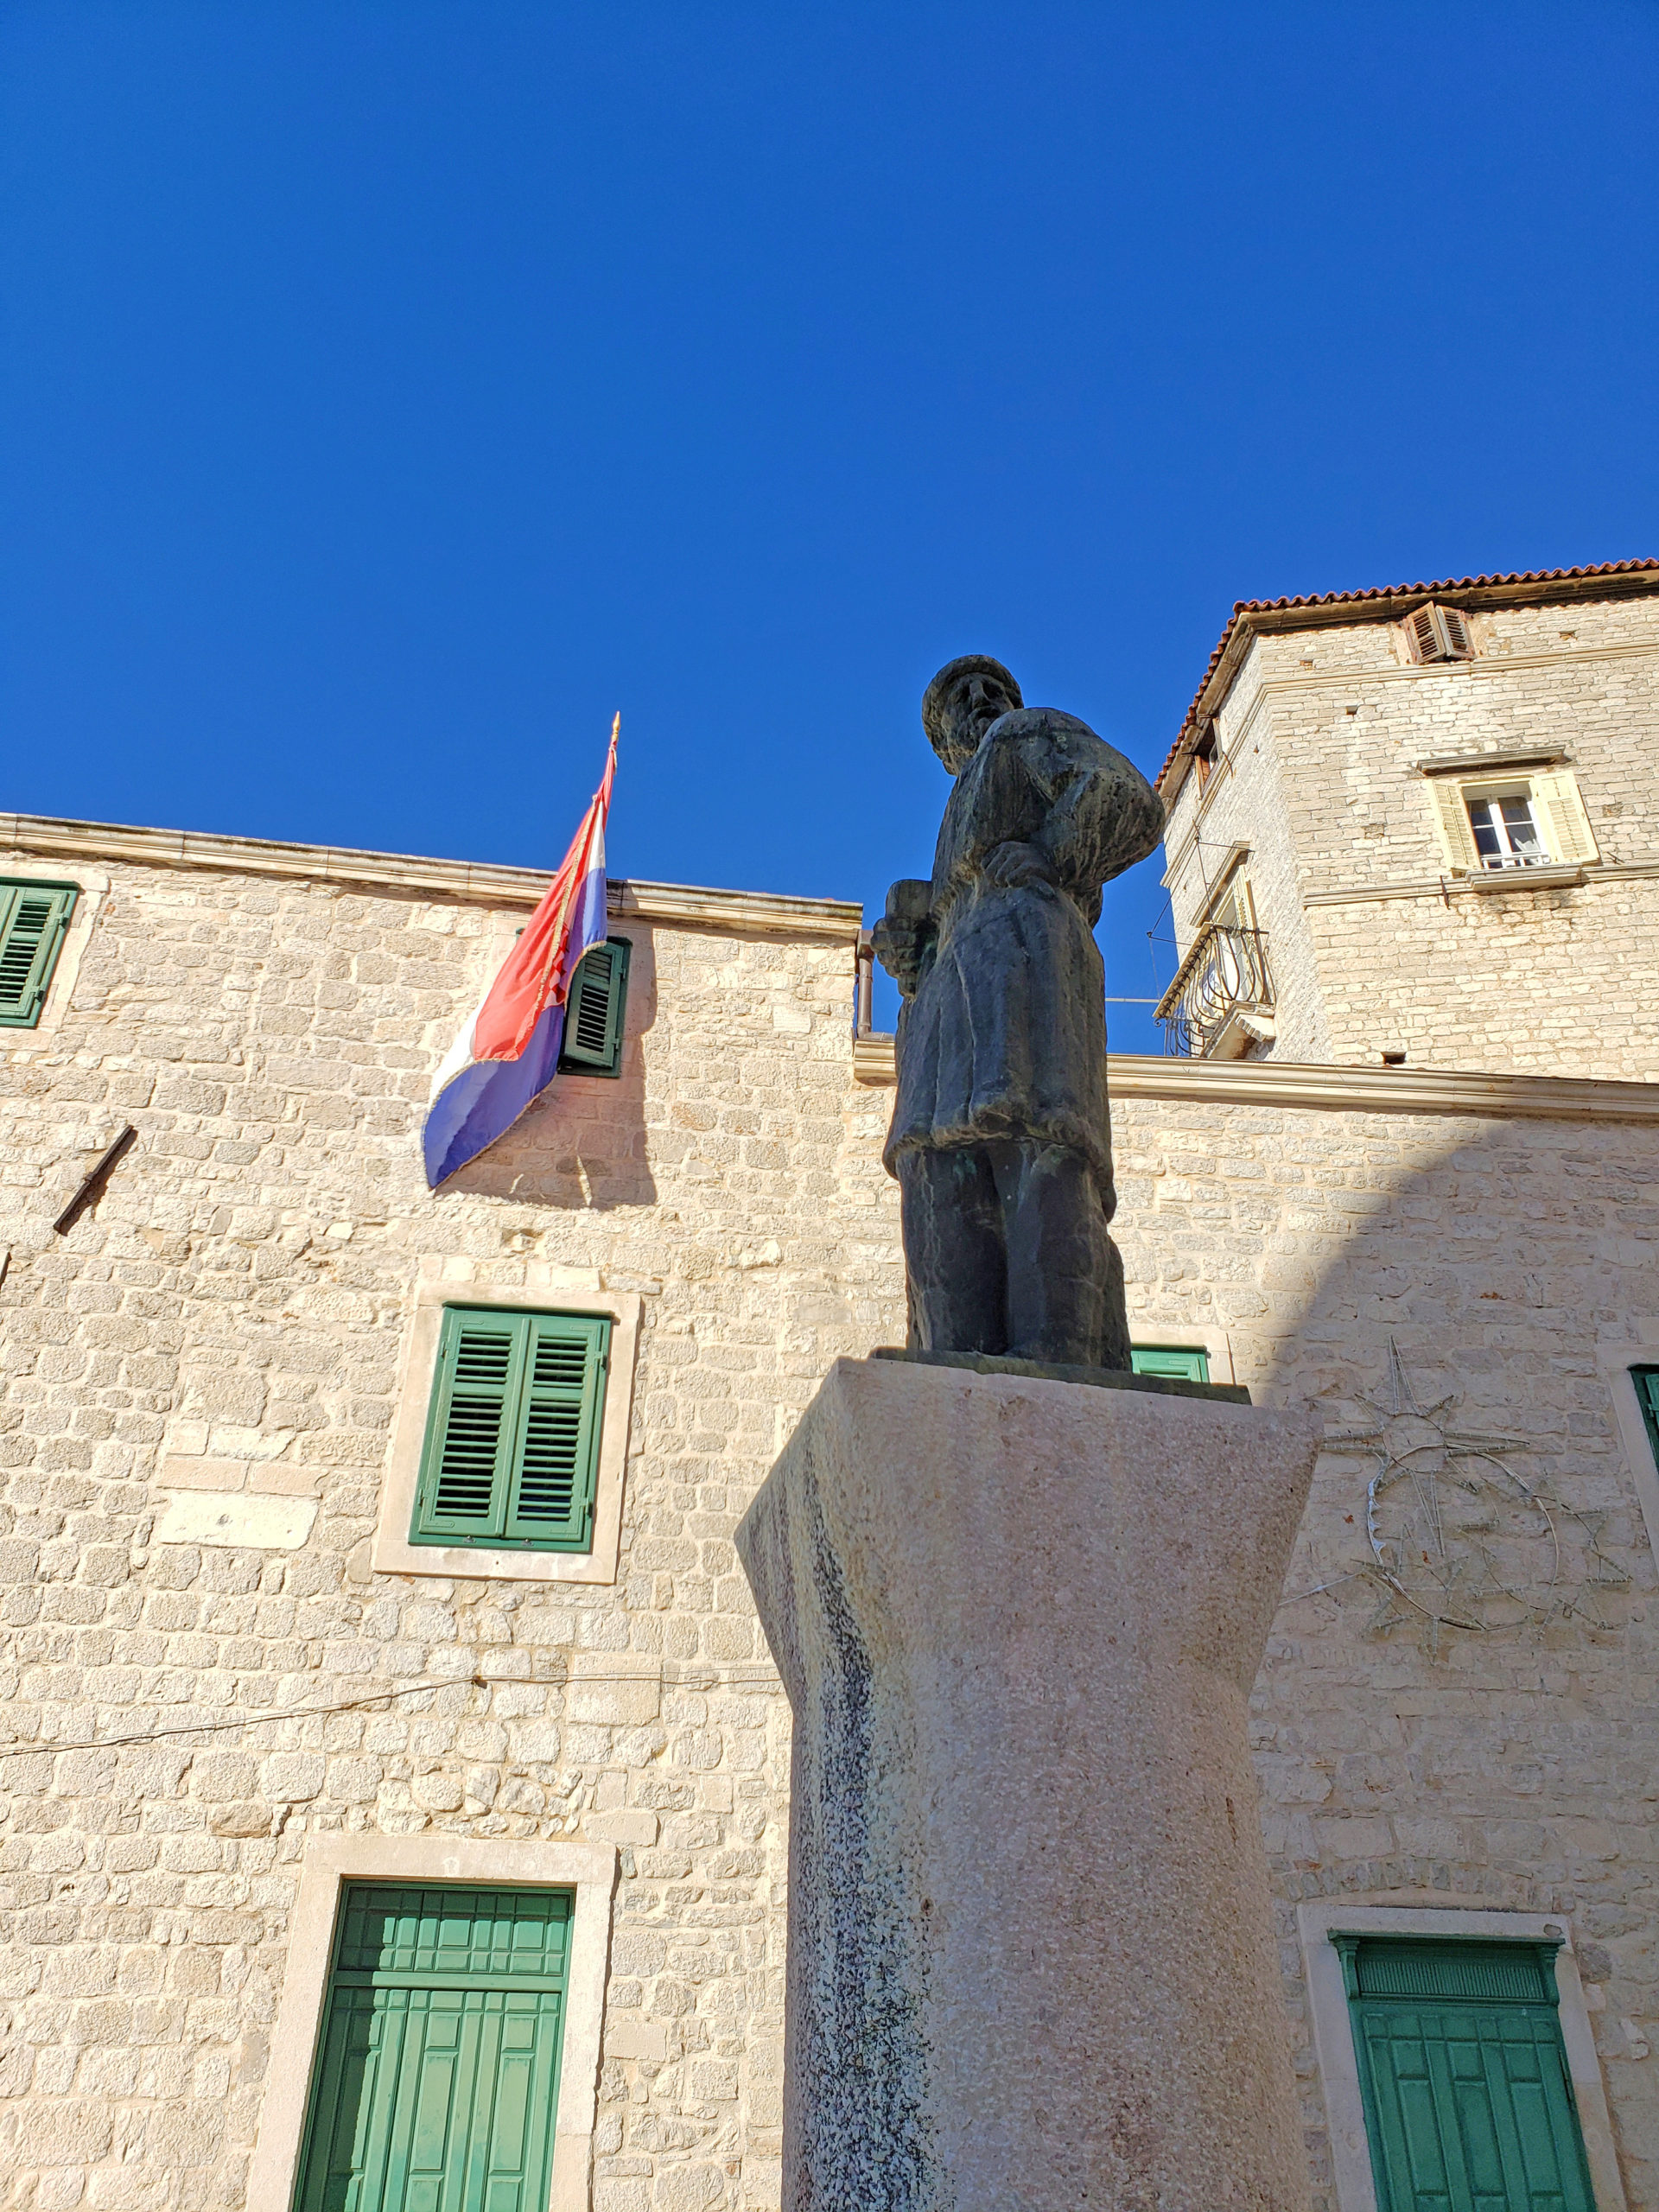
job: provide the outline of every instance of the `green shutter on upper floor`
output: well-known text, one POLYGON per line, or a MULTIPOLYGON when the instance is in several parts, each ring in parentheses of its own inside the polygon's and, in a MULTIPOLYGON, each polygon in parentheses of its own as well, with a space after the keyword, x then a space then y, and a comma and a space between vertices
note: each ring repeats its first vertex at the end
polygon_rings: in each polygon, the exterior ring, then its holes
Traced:
POLYGON ((292 2212, 544 2212, 549 2196, 571 1913, 569 1892, 351 1884, 343 1890, 292 2212))
POLYGON ((61 944, 79 896, 79 887, 73 884, 41 882, 29 880, 0 879, 0 1026, 33 1027, 38 1024, 61 944))
POLYGON ((627 939, 616 938, 592 947, 581 961, 572 978, 558 1066, 561 1071, 619 1077, 620 1073, 631 945, 627 939))
POLYGON ((1200 1382, 1210 1382, 1207 1352, 1203 1347, 1154 1345, 1132 1346, 1132 1373, 1169 1377, 1200 1382))
POLYGON ((1333 1936, 1343 1959, 1380 2212, 1595 2212, 1557 2015, 1552 1946, 1333 1936))
POLYGON ((411 1537, 416 1543, 486 1544, 498 1548, 589 1549, 611 1323, 604 1317, 448 1306, 444 1316, 411 1537))

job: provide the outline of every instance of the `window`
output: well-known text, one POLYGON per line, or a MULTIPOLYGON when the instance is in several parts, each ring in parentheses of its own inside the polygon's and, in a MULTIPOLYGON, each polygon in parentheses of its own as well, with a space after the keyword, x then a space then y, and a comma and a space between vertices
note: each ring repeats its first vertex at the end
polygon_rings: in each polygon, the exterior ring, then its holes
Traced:
POLYGON ((1206 1383, 1210 1381, 1208 1354, 1203 1347, 1185 1346, 1136 1345, 1132 1347, 1131 1368, 1134 1374, 1162 1376, 1206 1383))
POLYGON ((1228 929, 1253 930, 1255 926, 1254 903, 1249 883, 1242 872, 1236 871, 1227 881, 1224 889, 1212 901, 1206 919, 1214 925, 1228 929))
POLYGON ((62 941, 79 893, 78 885, 0 878, 0 1026, 32 1028, 38 1024, 62 941))
POLYGON ((586 1552, 592 1548, 595 1478, 612 1323, 605 1317, 449 1306, 445 1308, 410 1537, 411 1543, 586 1552))
POLYGON ((1417 609, 1408 618, 1407 629, 1414 658, 1421 664, 1473 658, 1473 645, 1466 618, 1457 609, 1430 603, 1417 609))
POLYGON ((1211 717, 1192 749, 1192 758, 1199 793, 1204 791, 1221 757, 1217 722, 1211 717))
POLYGON ((1557 2012, 1554 1943, 1370 1938, 1335 1932, 1348 1998, 1379 2212, 1417 2212, 1427 2204, 1450 2212, 1595 2212, 1557 2012))
POLYGON ((616 1077, 620 1074, 626 996, 631 945, 626 939, 612 939, 591 948, 580 963, 572 979, 558 1067, 559 1071, 616 1077))
POLYGON ((491 2212, 538 2212, 549 2203, 563 2014, 568 1986, 573 1897, 566 1891, 349 1883, 342 1887, 330 1971, 316 2052, 294 2212, 404 2212, 416 2206, 487 2206, 491 2212))
POLYGON ((1599 856, 1574 775, 1567 768, 1521 775, 1456 775, 1438 764, 1427 774, 1443 851, 1453 874, 1475 876, 1541 867, 1570 868, 1597 861, 1599 856))
POLYGON ((1481 866, 1487 868, 1548 864, 1552 857, 1543 841, 1534 810, 1529 789, 1524 786, 1512 791, 1464 793, 1481 866))

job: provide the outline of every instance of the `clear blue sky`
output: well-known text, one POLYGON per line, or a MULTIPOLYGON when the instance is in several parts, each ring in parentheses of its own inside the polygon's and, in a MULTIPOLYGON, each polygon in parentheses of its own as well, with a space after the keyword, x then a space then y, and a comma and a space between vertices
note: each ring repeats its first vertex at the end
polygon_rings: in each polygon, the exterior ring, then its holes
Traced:
MULTIPOLYGON (((1033 702, 1073 709, 1147 767, 1160 760, 1235 598, 1631 556, 1656 550, 1659 6, 1648 0, 1389 6, 858 0, 819 5, 394 0, 9 0, 0 18, 1 808, 552 865, 595 782, 612 710, 625 715, 611 850, 616 874, 864 898, 927 866, 944 786, 917 721, 925 679, 964 649, 1004 657, 1033 702)), ((1151 988, 1144 933, 1161 898, 1154 861, 1118 887, 1102 927, 1113 993, 1151 988)), ((1157 1049, 1142 1010, 1114 1010, 1115 1045, 1157 1049)))

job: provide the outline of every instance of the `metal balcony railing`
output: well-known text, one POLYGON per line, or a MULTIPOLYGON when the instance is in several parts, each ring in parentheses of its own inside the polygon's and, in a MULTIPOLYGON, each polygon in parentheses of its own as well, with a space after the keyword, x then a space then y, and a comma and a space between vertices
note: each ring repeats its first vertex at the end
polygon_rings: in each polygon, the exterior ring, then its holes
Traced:
POLYGON ((1264 931, 1213 923, 1201 928, 1156 1009, 1155 1016, 1164 1026, 1166 1054, 1180 1057, 1206 1057, 1235 1014, 1270 1009, 1274 1000, 1264 931))

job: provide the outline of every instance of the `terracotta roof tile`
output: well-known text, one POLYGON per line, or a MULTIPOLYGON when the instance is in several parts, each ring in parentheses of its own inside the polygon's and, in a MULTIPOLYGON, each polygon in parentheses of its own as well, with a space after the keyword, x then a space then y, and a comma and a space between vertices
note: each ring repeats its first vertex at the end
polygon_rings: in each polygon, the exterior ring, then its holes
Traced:
POLYGON ((1402 598, 1414 599, 1491 588, 1580 580, 1659 570, 1659 560, 1638 559, 1542 571, 1513 572, 1281 598, 1236 601, 1230 619, 1213 652, 1179 731, 1154 783, 1160 788, 1194 722, 1197 709, 1242 618, 1252 614, 1300 608, 1364 603, 1402 598))

